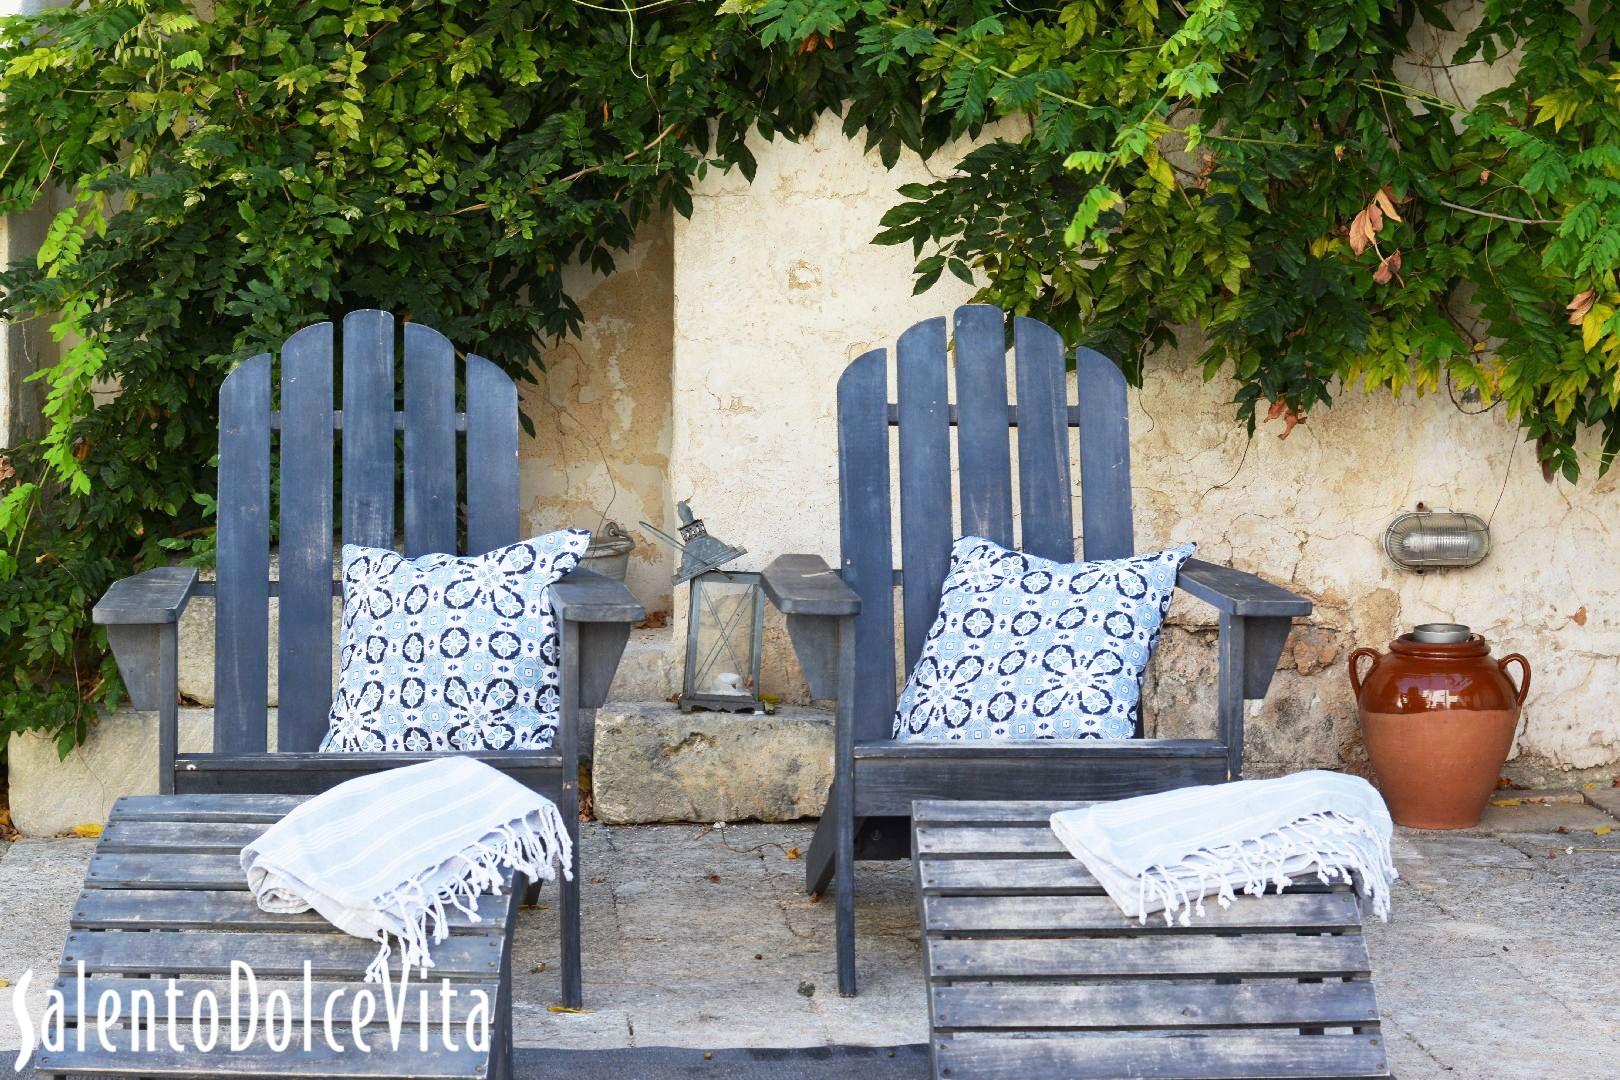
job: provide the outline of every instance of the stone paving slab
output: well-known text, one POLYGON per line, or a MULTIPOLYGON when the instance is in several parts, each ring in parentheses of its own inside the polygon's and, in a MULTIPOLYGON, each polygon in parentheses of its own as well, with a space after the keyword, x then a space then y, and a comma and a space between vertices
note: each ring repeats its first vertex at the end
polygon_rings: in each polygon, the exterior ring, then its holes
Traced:
POLYGON ((1606 787, 1599 786, 1583 792, 1586 799, 1594 805, 1615 817, 1620 818, 1620 787, 1611 785, 1606 787))
MULTIPOLYGON (((516 1038, 522 1046, 595 1049, 668 1045, 703 1049, 839 1045, 894 1046, 925 1041, 927 1030, 914 903, 907 864, 861 863, 858 871, 861 997, 843 1000, 836 994, 832 904, 803 896, 801 851, 808 849, 812 826, 788 825, 619 827, 587 826, 583 831, 585 1013, 552 1012, 558 998, 556 921, 549 894, 519 922, 514 957, 516 1038)), ((1620 890, 1620 829, 1607 835, 1549 831, 1546 819, 1521 806, 1497 817, 1498 834, 1399 832, 1395 857, 1401 870, 1392 922, 1367 927, 1395 1072, 1405 1080, 1612 1075, 1620 1048, 1620 936, 1613 921, 1620 890)), ((93 840, 23 840, 0 850, 0 979, 54 966, 93 840)), ((0 991, 0 1051, 19 1041, 5 991, 0 991)))

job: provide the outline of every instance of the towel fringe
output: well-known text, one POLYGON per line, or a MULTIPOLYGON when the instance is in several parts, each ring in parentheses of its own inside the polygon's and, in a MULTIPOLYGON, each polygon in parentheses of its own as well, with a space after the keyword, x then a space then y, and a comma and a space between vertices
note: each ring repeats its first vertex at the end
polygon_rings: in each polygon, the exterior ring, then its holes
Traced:
POLYGON ((429 869, 375 900, 377 909, 395 912, 403 928, 399 934, 379 931, 380 951, 365 973, 366 983, 382 981, 389 968, 396 938, 400 949, 402 968, 417 967, 421 977, 433 966, 429 946, 443 941, 451 932, 447 905, 478 923, 477 898, 487 892, 500 896, 507 868, 524 875, 529 881, 554 881, 559 866, 565 879, 572 880, 572 842, 560 811, 548 800, 538 810, 503 826, 452 857, 465 863, 465 869, 430 895, 425 884, 437 876, 442 866, 429 869))
POLYGON ((1240 881, 1244 895, 1262 896, 1270 885, 1279 893, 1293 882, 1285 868, 1304 859, 1303 873, 1313 873, 1324 884, 1342 881, 1354 884, 1379 918, 1387 922, 1390 914, 1390 894, 1397 875, 1388 837, 1361 820, 1329 811, 1309 815, 1245 842, 1201 849, 1172 865, 1153 865, 1143 872, 1138 897, 1138 922, 1145 923, 1150 909, 1162 905, 1166 926, 1189 925, 1193 915, 1204 916, 1203 899, 1215 881, 1218 906, 1228 908, 1237 896, 1232 880, 1240 881))

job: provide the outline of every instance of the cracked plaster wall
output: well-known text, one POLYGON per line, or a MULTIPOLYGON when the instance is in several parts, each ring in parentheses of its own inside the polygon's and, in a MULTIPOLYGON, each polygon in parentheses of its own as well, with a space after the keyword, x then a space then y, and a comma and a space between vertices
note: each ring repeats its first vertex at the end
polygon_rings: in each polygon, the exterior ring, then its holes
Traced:
MULTIPOLYGON (((1443 394, 1420 397, 1348 391, 1283 441, 1264 430, 1248 444, 1229 403, 1234 386, 1225 376, 1204 383, 1192 338, 1150 362, 1145 386, 1130 393, 1138 548, 1195 539, 1204 557, 1265 574, 1314 597, 1318 610, 1296 627, 1266 703, 1253 707, 1247 753, 1252 772, 1364 763, 1343 661, 1356 645, 1380 646, 1413 622, 1456 619, 1479 628, 1501 652, 1522 651, 1536 668, 1513 765, 1522 773, 1609 769, 1620 761, 1620 724, 1611 701, 1620 635, 1620 570, 1611 554, 1620 531, 1620 502, 1613 478, 1547 483, 1502 410, 1466 416, 1443 394), (1394 515, 1419 501, 1492 516, 1495 549, 1484 565, 1464 571, 1418 575, 1397 570, 1381 555, 1380 534, 1394 515)), ((689 498, 716 534, 750 549, 741 565, 757 569, 784 551, 838 554, 835 382, 845 363, 872 347, 888 347, 913 321, 951 311, 970 291, 951 279, 914 298, 907 250, 868 244, 899 184, 927 180, 944 167, 906 157, 891 172, 826 120, 802 143, 756 141, 757 180, 711 174, 695 191, 693 218, 674 224, 674 330, 670 483, 672 498, 689 498)), ((1161 734, 1213 731, 1215 653, 1212 611, 1182 597, 1150 676, 1146 707, 1151 729, 1161 734)), ((768 639, 764 688, 798 698, 804 689, 779 628, 768 639)))
POLYGON ((672 359, 672 226, 667 218, 650 222, 640 231, 631 249, 617 258, 615 272, 605 277, 579 265, 565 269, 565 287, 580 305, 585 319, 580 334, 547 347, 537 383, 520 383, 520 406, 535 424, 536 436, 522 439, 520 500, 532 532, 565 527, 597 528, 604 519, 615 520, 638 539, 627 573, 627 584, 651 611, 669 609, 671 562, 668 552, 636 525, 642 519, 664 528, 672 513, 665 485, 670 449, 670 378, 672 359))

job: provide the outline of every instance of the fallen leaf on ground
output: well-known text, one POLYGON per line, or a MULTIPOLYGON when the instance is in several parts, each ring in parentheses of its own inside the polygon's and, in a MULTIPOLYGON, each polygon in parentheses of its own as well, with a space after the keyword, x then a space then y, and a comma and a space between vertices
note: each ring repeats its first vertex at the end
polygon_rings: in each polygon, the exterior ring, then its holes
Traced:
POLYGON ((1608 825, 1600 825, 1592 829, 1593 834, 1599 836, 1606 836, 1612 832, 1612 827, 1608 825))
POLYGON ((552 1005, 548 1007, 548 1012, 556 1014, 572 1014, 585 1015, 590 1014, 588 1010, 560 1005, 552 1005))
POLYGON ((707 879, 712 883, 716 883, 717 884, 721 882, 721 877, 716 873, 711 873, 707 875, 707 879))
POLYGON ((88 823, 73 826, 70 832, 75 836, 83 838, 96 838, 101 836, 104 828, 101 824, 88 823))
POLYGON ((10 981, 6 979, 0 979, 0 988, 6 988, 11 985, 10 981))
POLYGON ((785 852, 785 857, 790 860, 799 860, 802 856, 801 850, 796 847, 790 847, 785 852))
POLYGON ((595 884, 605 883, 606 878, 601 876, 598 876, 590 878, 590 883, 595 884))
POLYGON ((1497 800, 1492 800, 1492 805, 1499 807, 1516 807, 1521 805, 1522 801, 1518 799, 1501 799, 1497 800))
POLYGON ((1586 607, 1582 606, 1579 610, 1570 616, 1572 622, 1580 626, 1586 625, 1588 617, 1586 607))

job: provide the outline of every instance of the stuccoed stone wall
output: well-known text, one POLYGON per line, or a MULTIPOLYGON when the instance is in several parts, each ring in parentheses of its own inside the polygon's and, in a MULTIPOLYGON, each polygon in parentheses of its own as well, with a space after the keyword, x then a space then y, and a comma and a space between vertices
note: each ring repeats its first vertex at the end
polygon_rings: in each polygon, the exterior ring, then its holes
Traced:
POLYGON ((666 486, 670 448, 670 378, 672 363, 672 241, 670 220, 662 218, 644 225, 631 249, 617 258, 615 273, 605 277, 578 265, 565 269, 565 285, 582 310, 585 322, 578 336, 546 345, 537 383, 520 383, 520 407, 535 425, 535 436, 521 439, 521 498, 527 524, 533 533, 563 527, 597 529, 606 518, 617 521, 638 540, 627 572, 627 584, 651 611, 669 610, 672 556, 637 524, 642 519, 667 530, 674 510, 666 486))
MULTIPOLYGON (((1620 760, 1620 724, 1613 702, 1620 572, 1610 554, 1620 533, 1620 499, 1593 466, 1578 486, 1543 480, 1532 453, 1501 409, 1467 416, 1443 393, 1421 397, 1349 390, 1284 440, 1264 429, 1251 444, 1235 421, 1226 377, 1205 384, 1195 359, 1200 343, 1191 337, 1150 362, 1144 387, 1130 392, 1137 541, 1141 550, 1194 539, 1203 557, 1263 574, 1315 598, 1317 613, 1297 626, 1268 699, 1251 712, 1247 756, 1253 773, 1317 766, 1358 766, 1364 761, 1343 665, 1357 645, 1382 646, 1403 627, 1430 620, 1466 621, 1491 638, 1499 653, 1522 651, 1537 669, 1512 767, 1525 774, 1611 770, 1620 760), (1474 570, 1419 575, 1396 570, 1381 554, 1380 535, 1394 515, 1421 502, 1491 517, 1496 550, 1474 570)), ((714 532, 750 549, 745 565, 757 568, 784 551, 838 554, 835 384, 845 363, 872 347, 888 347, 915 320, 950 312, 969 292, 951 279, 914 298, 908 252, 868 244, 899 185, 944 173, 947 156, 885 168, 826 120, 802 143, 756 141, 757 179, 712 175, 696 189, 694 216, 675 223, 672 495, 691 498, 714 532)), ((1163 734, 1212 731, 1215 664, 1213 611, 1181 597, 1150 677, 1146 704, 1150 730, 1163 734)), ((803 693, 785 638, 773 636, 767 654, 765 689, 803 693)))

